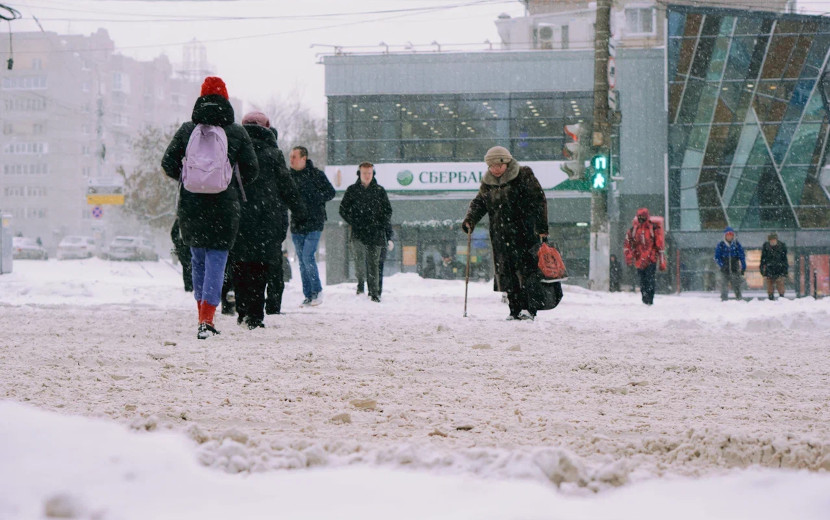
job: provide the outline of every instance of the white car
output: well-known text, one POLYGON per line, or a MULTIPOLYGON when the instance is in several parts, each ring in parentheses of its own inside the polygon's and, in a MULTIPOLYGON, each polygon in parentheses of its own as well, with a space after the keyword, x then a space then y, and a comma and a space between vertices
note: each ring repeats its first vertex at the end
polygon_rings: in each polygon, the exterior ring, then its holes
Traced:
POLYGON ((66 236, 60 242, 57 249, 57 260, 72 259, 83 259, 92 257, 95 252, 95 242, 94 238, 87 236, 66 236))
POLYGON ((13 237, 13 259, 23 259, 46 260, 48 259, 48 253, 35 239, 24 237, 13 237))
POLYGON ((118 236, 113 239, 109 246, 107 257, 111 260, 147 260, 158 261, 159 257, 155 250, 151 241, 147 238, 131 236, 118 236))

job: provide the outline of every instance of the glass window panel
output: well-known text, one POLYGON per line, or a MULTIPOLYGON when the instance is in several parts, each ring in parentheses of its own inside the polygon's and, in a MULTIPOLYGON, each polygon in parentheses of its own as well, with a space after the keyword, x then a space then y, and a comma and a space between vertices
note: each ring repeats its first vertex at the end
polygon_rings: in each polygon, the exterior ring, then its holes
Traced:
POLYGON ((715 45, 715 38, 701 38, 698 43, 690 71, 690 75, 699 78, 704 78, 708 72, 713 50, 715 45))
POLYGON ((691 37, 696 38, 698 36, 703 18, 703 14, 694 13, 690 13, 686 15, 686 22, 684 31, 683 35, 686 37, 691 37))
POLYGON ((684 83, 671 83, 669 87, 669 122, 674 124, 677 114, 677 110, 683 93, 684 83))
POLYGON ((802 35, 798 39, 794 49, 788 61, 783 77, 788 78, 796 78, 800 77, 804 65, 811 45, 813 40, 813 36, 809 36, 802 35))
POLYGON ((727 224, 726 216, 722 206, 717 187, 714 183, 709 182, 699 186, 697 190, 698 201, 700 210, 700 222, 702 229, 723 229, 727 224))
MULTIPOLYGON (((771 147, 776 163, 780 164, 784 159, 790 144, 795 144, 792 139, 797 127, 797 123, 781 123, 779 127, 776 138, 771 147)), ((811 148, 807 157, 802 157, 798 155, 794 156, 798 160, 802 160, 805 162, 809 162, 809 158, 812 153, 812 149, 811 148)), ((805 125, 801 128, 805 127, 810 128, 818 125, 805 125)))
POLYGON ((701 36, 717 36, 720 32, 721 23, 723 18, 722 16, 711 14, 707 14, 704 19, 703 28, 701 32, 701 36))
POLYGON ((750 64, 748 72, 746 76, 747 80, 753 80, 757 78, 766 55, 767 47, 769 36, 759 37, 754 48, 753 54, 750 60, 750 64))
POLYGON ((401 159, 406 162, 413 161, 449 161, 453 159, 453 142, 444 140, 419 140, 417 141, 404 141, 401 143, 402 155, 401 159))
MULTIPOLYGON (((823 139, 823 135, 821 134, 822 124, 806 123, 799 126, 793 137, 789 153, 786 158, 787 165, 800 164, 811 164, 816 147, 823 139)), ((782 143, 783 147, 790 143, 782 143)), ((785 127, 791 125, 781 125, 785 127)))
MULTIPOLYGON (((564 159, 562 151, 565 141, 561 139, 536 139, 515 139, 511 141, 511 149, 516 151, 514 154, 518 160, 559 160, 564 159)), ((492 146, 492 141, 489 141, 488 146, 492 146)))
POLYGON ((783 76, 784 71, 796 42, 797 38, 793 36, 784 36, 777 34, 773 36, 768 50, 761 77, 766 79, 773 78, 779 78, 783 76))
POLYGON ((695 119, 695 123, 702 124, 710 124, 718 97, 719 87, 718 83, 707 83, 703 89, 698 105, 698 111, 695 119))
POLYGON ((817 77, 819 73, 823 63, 828 47, 830 47, 830 34, 817 34, 814 39, 806 60, 805 66, 802 71, 802 77, 817 77))
POLYGON ((693 123, 697 112, 697 108, 704 85, 703 80, 692 79, 688 79, 677 119, 677 123, 693 123))
POLYGON ((762 25, 764 20, 756 16, 739 16, 737 22, 735 31, 735 35, 753 35, 769 32, 769 23, 767 23, 767 29, 763 30, 762 25))
POLYGON ((474 139, 459 139, 456 143, 456 151, 455 149, 454 159, 458 161, 483 161, 484 156, 489 148, 493 146, 493 139, 474 139))
POLYGON ((735 114, 728 105, 721 99, 716 102, 716 108, 713 120, 713 123, 732 123, 734 120, 735 114))
POLYGON ((679 74, 687 75, 689 71, 695 52, 697 41, 696 37, 691 38, 686 38, 681 41, 678 57, 677 72, 679 74))
POLYGON ((682 36, 684 29, 686 21, 686 14, 676 11, 670 11, 668 14, 668 33, 669 37, 675 37, 682 36))
POLYGON ((804 110, 804 121, 822 121, 827 115, 820 92, 816 89, 804 110))
POLYGON ((706 77, 707 81, 719 81, 723 75, 727 54, 729 47, 729 38, 718 38, 712 51, 712 56, 709 64, 709 68, 706 77))
POLYGON ((741 37, 732 39, 727 66, 724 75, 724 79, 746 79, 749 71, 750 60, 751 60, 757 40, 753 37, 741 37))
POLYGON ((682 164, 683 155, 685 152, 687 139, 692 127, 687 125, 671 125, 669 129, 668 143, 669 149, 669 164, 673 167, 678 167, 682 164))

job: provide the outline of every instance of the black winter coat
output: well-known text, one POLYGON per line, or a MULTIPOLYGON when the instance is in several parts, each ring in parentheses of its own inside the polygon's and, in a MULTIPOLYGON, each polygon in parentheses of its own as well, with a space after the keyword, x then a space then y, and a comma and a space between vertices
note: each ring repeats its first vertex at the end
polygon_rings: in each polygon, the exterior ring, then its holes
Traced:
POLYGON ((370 185, 364 187, 359 179, 353 184, 347 188, 340 205, 339 212, 342 218, 351 226, 353 238, 366 245, 385 246, 388 239, 387 234, 390 224, 392 209, 385 189, 379 185, 373 175, 370 185))
POLYGON ((760 263, 760 269, 763 276, 773 278, 788 276, 788 268, 787 247, 784 242, 778 241, 774 247, 769 242, 765 242, 762 247, 762 251, 760 263))
POLYGON ((305 234, 315 231, 322 231, 327 217, 325 206, 326 202, 334 198, 335 190, 323 172, 315 167, 309 158, 304 169, 300 171, 291 170, 290 174, 302 197, 306 208, 306 216, 291 214, 290 227, 292 234, 305 234))
POLYGON ((243 126, 252 140, 259 166, 259 176, 245 187, 247 200, 242 206, 238 235, 231 254, 234 261, 249 262, 269 262, 282 255, 281 245, 287 234, 287 218, 286 207, 299 216, 303 216, 306 210, 303 201, 286 168, 283 157, 273 133, 269 129, 254 124, 243 126))
POLYGON ((492 248, 495 273, 494 282, 494 291, 503 292, 513 286, 514 277, 518 275, 521 281, 538 271, 537 262, 530 251, 539 241, 539 234, 548 234, 547 203, 543 189, 529 167, 519 167, 518 172, 513 179, 509 179, 514 161, 508 164, 508 171, 503 175, 510 180, 499 184, 491 184, 492 174, 485 174, 477 196, 472 200, 465 220, 475 224, 487 213, 489 220, 489 230, 492 248))
MULTIPOLYGON (((191 247, 225 250, 232 249, 239 225, 241 197, 237 179, 233 179, 225 191, 215 194, 198 194, 189 192, 180 184, 177 214, 184 243, 191 247)), ((258 167, 256 155, 250 138, 241 125, 234 123, 234 111, 227 99, 219 95, 212 94, 198 98, 193 109, 192 121, 184 123, 175 134, 164 155, 161 164, 167 176, 179 181, 181 176, 182 163, 190 136, 198 123, 224 127, 228 142, 228 157, 231 165, 238 165, 243 185, 249 184, 257 177, 258 167)))

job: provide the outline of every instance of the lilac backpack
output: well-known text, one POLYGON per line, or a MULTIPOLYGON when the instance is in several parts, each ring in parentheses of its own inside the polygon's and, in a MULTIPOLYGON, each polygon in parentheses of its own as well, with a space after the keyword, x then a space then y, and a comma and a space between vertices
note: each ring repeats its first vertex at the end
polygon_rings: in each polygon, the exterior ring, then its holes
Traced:
MULTIPOLYGON (((242 185, 237 168, 231 166, 228 157, 228 147, 227 136, 223 128, 219 126, 203 124, 197 124, 190 136, 183 161, 181 178, 184 188, 191 193, 208 194, 221 193, 227 189, 235 173, 241 189, 242 185)), ((245 201, 244 189, 241 195, 245 201)))

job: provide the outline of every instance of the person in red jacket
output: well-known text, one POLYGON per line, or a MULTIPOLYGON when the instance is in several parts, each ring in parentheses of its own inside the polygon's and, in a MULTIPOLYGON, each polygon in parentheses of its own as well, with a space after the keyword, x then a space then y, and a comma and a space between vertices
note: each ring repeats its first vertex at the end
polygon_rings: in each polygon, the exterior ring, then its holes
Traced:
POLYGON ((655 291, 655 276, 657 266, 664 248, 664 240, 663 231, 658 224, 652 222, 647 208, 640 208, 637 212, 637 217, 636 221, 626 234, 624 245, 624 253, 626 264, 634 266, 638 271, 643 304, 652 305, 655 291))

